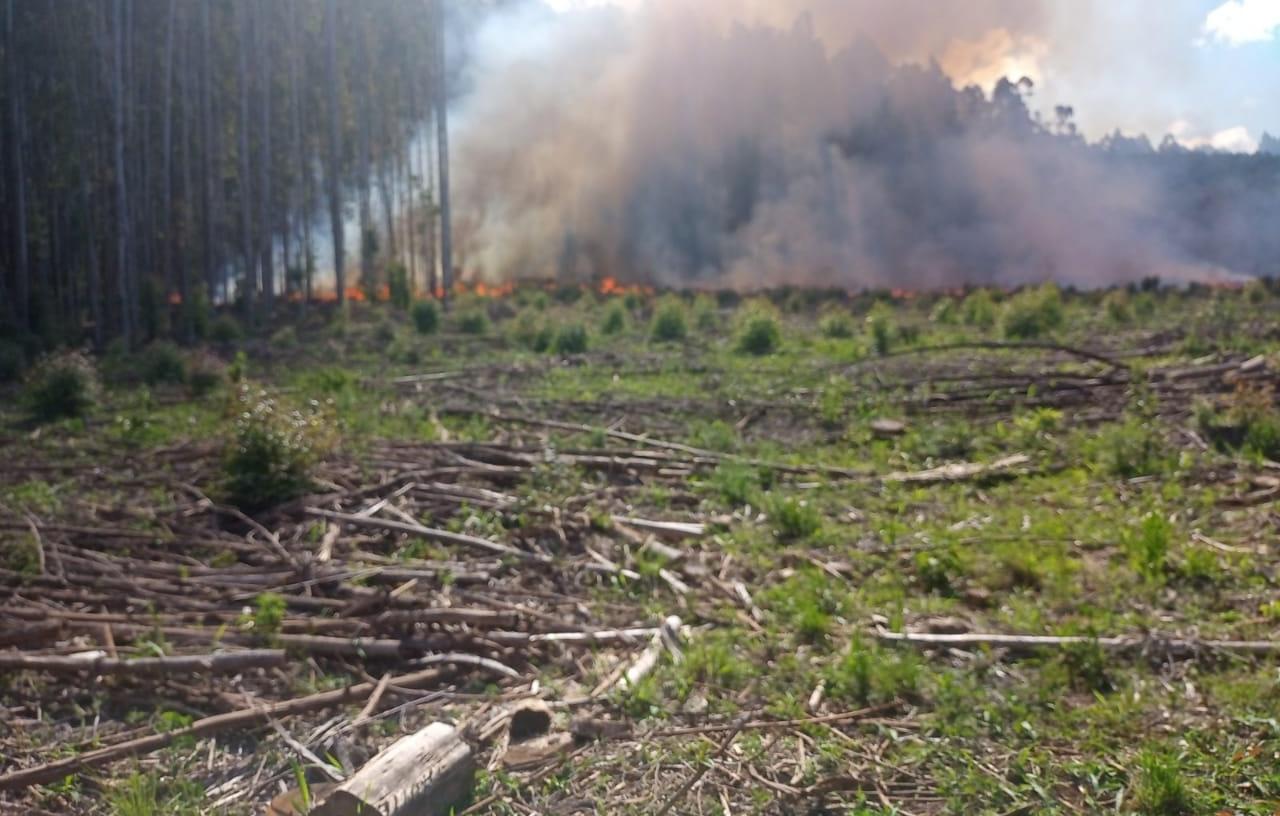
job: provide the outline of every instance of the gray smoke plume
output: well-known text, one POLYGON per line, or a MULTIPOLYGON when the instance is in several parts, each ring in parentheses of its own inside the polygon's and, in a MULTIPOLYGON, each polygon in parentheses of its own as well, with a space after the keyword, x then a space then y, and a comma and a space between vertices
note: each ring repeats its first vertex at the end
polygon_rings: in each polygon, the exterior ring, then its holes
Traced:
POLYGON ((475 44, 472 91, 462 103, 458 142, 458 225, 467 273, 493 279, 553 276, 576 281, 604 275, 659 284, 755 288, 786 283, 846 287, 937 287, 971 283, 1013 284, 1048 279, 1092 287, 1154 275, 1182 280, 1272 271, 1280 246, 1260 225, 1277 223, 1277 162, 1261 157, 1215 157, 1118 137, 1092 146, 1077 135, 1067 110, 1047 124, 1028 111, 1029 86, 1014 76, 989 93, 958 85, 942 66, 971 77, 1010 65, 1011 49, 1028 48, 1048 24, 1043 3, 1020 0, 697 0, 650 0, 637 11, 597 10, 558 17, 531 3, 491 19, 475 44))

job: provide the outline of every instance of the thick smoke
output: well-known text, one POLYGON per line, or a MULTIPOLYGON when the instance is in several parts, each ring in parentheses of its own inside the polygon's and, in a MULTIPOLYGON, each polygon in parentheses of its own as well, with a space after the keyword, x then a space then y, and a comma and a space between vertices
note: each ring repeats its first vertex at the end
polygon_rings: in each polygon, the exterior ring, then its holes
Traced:
MULTIPOLYGON (((989 96, 974 87, 959 88, 941 65, 968 79, 1015 65, 1020 51, 1032 56, 1045 21, 1041 4, 1019 0, 881 2, 877 0, 651 0, 631 14, 608 9, 556 17, 531 4, 493 20, 478 40, 473 91, 464 103, 458 137, 458 224, 467 273, 493 278, 554 276, 573 280, 605 275, 669 285, 758 287, 785 283, 851 287, 937 287, 969 282, 1010 284, 1047 279, 1096 286, 1152 275, 1184 279, 1256 271, 1280 251, 1255 225, 1276 202, 1247 181, 1214 194, 1216 173, 1172 148, 1159 152, 1120 141, 1091 147, 1076 135, 1067 118, 1043 124, 1028 111, 1026 85, 1002 81, 989 96)), ((1252 169, 1236 165, 1234 175, 1247 180, 1252 169)))

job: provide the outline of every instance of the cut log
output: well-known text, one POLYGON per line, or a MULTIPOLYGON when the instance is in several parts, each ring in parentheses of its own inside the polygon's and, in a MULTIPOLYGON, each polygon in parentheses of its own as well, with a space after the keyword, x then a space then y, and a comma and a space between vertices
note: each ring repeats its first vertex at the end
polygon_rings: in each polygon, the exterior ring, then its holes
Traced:
POLYGON ((312 816, 444 816, 451 813, 472 788, 476 766, 474 755, 455 727, 437 722, 418 732, 396 742, 332 792, 321 805, 312 811, 312 816))
POLYGON ((657 534, 675 539, 690 538, 700 538, 706 534, 706 525, 697 523, 672 522, 648 520, 644 519, 614 515, 612 519, 614 523, 626 525, 635 529, 657 534))
POLYGON ((1031 462, 1030 457, 1024 454, 1016 454, 988 463, 957 463, 921 471, 892 473, 884 477, 885 483, 936 484, 962 481, 1006 473, 1031 462))

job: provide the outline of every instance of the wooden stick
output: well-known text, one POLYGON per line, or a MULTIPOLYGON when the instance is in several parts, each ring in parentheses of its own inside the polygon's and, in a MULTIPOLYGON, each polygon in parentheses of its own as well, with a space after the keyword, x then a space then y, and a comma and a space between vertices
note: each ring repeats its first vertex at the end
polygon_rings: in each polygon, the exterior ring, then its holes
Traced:
POLYGON ((317 508, 306 508, 306 514, 348 524, 416 535, 436 542, 467 546, 504 556, 509 556, 525 560, 545 563, 549 561, 547 557, 523 551, 508 545, 475 537, 427 527, 420 525, 378 518, 371 518, 353 515, 317 508))
POLYGON ((211 654, 186 655, 133 659, 112 659, 102 652, 94 652, 81 656, 65 656, 10 654, 0 653, 0 671, 37 671, 56 674, 69 674, 86 673, 93 675, 111 674, 145 676, 159 676, 189 674, 236 674, 246 669, 282 666, 286 663, 286 653, 282 650, 246 650, 246 651, 211 654))
MULTIPOLYGON (((59 781, 73 774, 108 764, 119 759, 146 754, 162 749, 183 738, 201 738, 232 729, 260 724, 270 720, 315 710, 359 703, 368 698, 376 688, 376 682, 357 685, 289 700, 212 716, 198 720, 188 727, 154 734, 25 769, 14 770, 0 776, 0 791, 18 789, 59 781)), ((391 679, 390 684, 402 687, 415 688, 434 684, 450 673, 445 669, 429 669, 391 679)))
POLYGON ((437 722, 420 731, 397 741, 331 792, 327 799, 310 813, 315 816, 443 816, 453 812, 455 806, 472 788, 476 766, 472 750, 454 726, 437 722))
POLYGON ((958 648, 985 646, 1031 651, 1044 648, 1060 648, 1078 645, 1092 644, 1109 651, 1123 651, 1149 649, 1167 652, 1172 655, 1188 656, 1207 651, 1215 651, 1262 656, 1280 655, 1280 642, 1266 641, 1239 641, 1168 638, 1156 635, 1132 637, 1044 636, 977 633, 954 634, 903 633, 881 630, 876 631, 876 637, 883 641, 902 642, 928 646, 946 646, 958 648))

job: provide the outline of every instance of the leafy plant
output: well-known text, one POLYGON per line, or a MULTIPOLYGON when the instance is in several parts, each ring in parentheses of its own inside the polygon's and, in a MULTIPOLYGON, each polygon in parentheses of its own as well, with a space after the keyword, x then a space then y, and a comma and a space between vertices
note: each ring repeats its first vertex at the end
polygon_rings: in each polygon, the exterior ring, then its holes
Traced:
POLYGON ((1155 428, 1146 421, 1135 418, 1131 418, 1122 423, 1110 426, 1099 432, 1094 443, 1098 459, 1106 471, 1120 478, 1129 479, 1159 474, 1167 470, 1172 462, 1163 439, 1155 428))
POLYGON ((268 592, 256 596, 254 603, 254 609, 251 621, 253 631, 255 635, 268 641, 273 640, 280 632, 287 610, 285 598, 279 594, 268 592))
POLYGON ((212 354, 200 351, 191 355, 187 362, 187 387, 192 395, 198 397, 204 396, 216 389, 225 381, 227 376, 226 367, 219 358, 212 354))
POLYGON ((823 336, 832 339, 848 339, 853 337, 855 332, 855 326, 852 318, 845 310, 829 310, 821 319, 819 323, 819 329, 823 336))
POLYGON ((742 464, 727 462, 719 465, 710 477, 710 483, 727 505, 737 508, 754 502, 761 486, 759 475, 755 468, 742 464))
POLYGON ((984 330, 988 330, 995 325, 997 318, 997 311, 995 302, 990 291, 986 289, 977 289, 968 295, 962 303, 960 309, 962 320, 965 325, 984 330))
POLYGON ((890 308, 884 304, 877 304, 868 315, 866 323, 872 346, 876 353, 881 356, 889 354, 896 339, 896 335, 892 312, 890 308))
POLYGON ((26 404, 32 415, 39 421, 45 422, 84 416, 96 405, 101 392, 97 372, 92 360, 86 355, 79 352, 65 352, 44 357, 28 374, 24 394, 26 404))
POLYGON ((1110 291, 1103 299, 1103 310, 1110 322, 1122 325, 1132 322, 1134 313, 1128 292, 1122 289, 1110 291))
POLYGON ((959 586, 964 574, 964 565, 958 554, 950 546, 933 550, 920 552, 915 555, 913 561, 917 577, 921 585, 926 591, 953 598, 958 593, 959 586))

